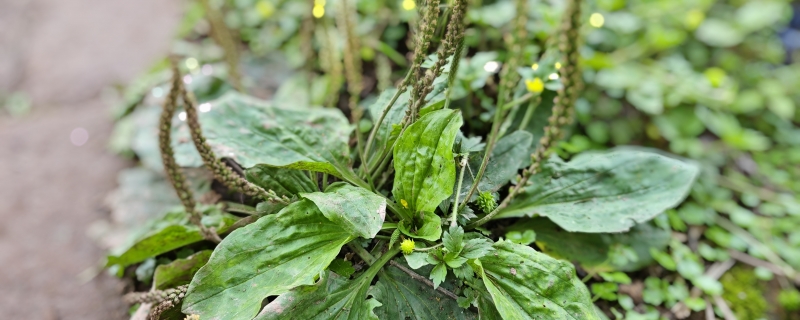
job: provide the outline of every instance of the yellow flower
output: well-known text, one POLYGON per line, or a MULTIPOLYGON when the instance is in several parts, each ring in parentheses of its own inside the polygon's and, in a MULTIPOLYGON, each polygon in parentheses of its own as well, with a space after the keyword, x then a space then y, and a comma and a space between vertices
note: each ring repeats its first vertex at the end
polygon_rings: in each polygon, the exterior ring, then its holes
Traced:
POLYGON ((592 27, 599 28, 603 26, 604 24, 604 17, 602 14, 598 13, 595 13, 591 14, 589 22, 592 27))
POLYGON ((261 16, 263 18, 267 18, 271 17, 275 10, 275 9, 274 5, 270 2, 265 0, 261 0, 263 1, 259 1, 256 5, 256 9, 257 11, 261 16))
POLYGON ((325 13, 325 9, 324 6, 318 5, 316 5, 313 7, 312 14, 315 18, 319 18, 323 17, 325 13))
POLYGON ((407 11, 408 11, 412 10, 416 8, 416 4, 414 0, 403 0, 402 5, 403 9, 407 11))
POLYGON ((403 207, 407 209, 408 207, 408 203, 405 199, 401 199, 400 202, 403 207))
POLYGON ((695 9, 690 11, 686 15, 684 20, 684 24, 688 30, 692 30, 696 29, 705 19, 705 12, 695 9))
POLYGON ((554 65, 555 69, 559 70, 562 66, 560 62, 556 62, 554 65))
POLYGON ((541 93, 544 89, 544 85, 543 80, 537 77, 533 79, 526 79, 525 82, 528 91, 536 93, 541 93))
POLYGON ((532 70, 536 71, 539 67, 539 64, 537 63, 535 63, 531 66, 532 70))
POLYGON ((401 251, 405 254, 411 254, 414 250, 415 246, 415 242, 410 239, 406 239, 401 242, 400 247, 401 251))
POLYGON ((724 81, 727 77, 726 72, 722 69, 716 67, 712 67, 704 71, 704 75, 709 82, 710 82, 713 87, 717 87, 721 86, 724 81))

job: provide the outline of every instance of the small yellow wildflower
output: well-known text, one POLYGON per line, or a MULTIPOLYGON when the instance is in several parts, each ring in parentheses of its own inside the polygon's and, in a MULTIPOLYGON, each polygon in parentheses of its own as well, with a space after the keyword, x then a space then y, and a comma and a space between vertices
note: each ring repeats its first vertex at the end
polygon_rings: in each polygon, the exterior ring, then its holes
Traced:
POLYGON ((274 5, 270 2, 265 0, 260 0, 256 5, 256 9, 262 18, 268 18, 272 16, 275 10, 275 9, 274 5))
POLYGON ((537 63, 535 63, 531 66, 532 70, 536 71, 539 67, 539 64, 537 63))
POLYGON ((544 89, 544 84, 541 78, 537 77, 533 79, 526 79, 525 82, 528 91, 535 93, 539 93, 543 91, 544 89))
POLYGON ((410 239, 406 239, 401 242, 400 246, 401 250, 404 254, 410 254, 414 251, 415 247, 415 242, 410 239))
POLYGON ((595 13, 591 14, 589 22, 592 27, 599 28, 603 26, 604 24, 604 17, 602 14, 598 13, 595 13))
POLYGON ((403 0, 402 5, 403 9, 407 11, 410 11, 416 8, 416 4, 414 0, 403 0))
POLYGON ((705 19, 705 13, 700 10, 695 9, 688 12, 685 17, 684 22, 685 27, 690 30, 693 30, 700 26, 705 19))
POLYGON ((710 82, 713 87, 717 87, 721 86, 724 81, 727 77, 726 72, 722 69, 716 67, 712 67, 704 71, 704 75, 709 82, 710 82))
POLYGON ((325 9, 324 6, 318 5, 316 5, 313 7, 312 14, 315 18, 319 18, 323 17, 325 13, 325 9))
POLYGON ((405 199, 401 199, 400 202, 403 207, 407 209, 408 207, 408 203, 405 199))
POLYGON ((563 65, 559 62, 556 62, 554 66, 555 66, 555 69, 559 70, 562 66, 563 65))

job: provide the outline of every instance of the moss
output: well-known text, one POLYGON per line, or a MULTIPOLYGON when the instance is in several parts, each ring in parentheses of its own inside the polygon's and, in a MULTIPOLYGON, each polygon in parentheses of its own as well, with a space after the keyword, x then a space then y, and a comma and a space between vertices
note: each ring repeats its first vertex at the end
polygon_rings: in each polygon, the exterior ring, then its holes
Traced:
POLYGON ((767 310, 768 305, 765 299, 764 284, 759 281, 751 269, 742 267, 734 267, 720 279, 724 289, 722 296, 724 300, 728 303, 733 311, 739 319, 757 319, 764 318, 767 310))

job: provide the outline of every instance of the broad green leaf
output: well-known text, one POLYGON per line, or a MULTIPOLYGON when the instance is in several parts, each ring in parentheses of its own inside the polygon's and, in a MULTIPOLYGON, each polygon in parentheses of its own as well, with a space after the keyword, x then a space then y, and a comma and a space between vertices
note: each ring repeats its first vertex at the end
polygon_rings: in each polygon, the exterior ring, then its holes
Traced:
POLYGON ((666 210, 679 204, 686 196, 699 170, 696 165, 640 149, 620 148, 605 152, 589 152, 580 154, 567 163, 555 156, 542 165, 542 171, 530 178, 531 184, 505 209, 497 217, 502 218, 538 215, 547 217, 564 229, 573 232, 620 232, 628 230, 635 224, 647 221, 666 210))
POLYGON ((536 244, 544 252, 551 256, 571 261, 577 261, 585 269, 596 272, 616 270, 627 271, 634 271, 650 264, 653 260, 650 254, 650 248, 664 249, 669 242, 671 235, 669 231, 655 227, 647 223, 638 224, 625 233, 590 233, 568 232, 563 230, 559 226, 545 218, 535 218, 531 219, 525 219, 507 228, 509 232, 516 231, 533 230, 536 234, 536 244), (616 261, 610 256, 616 248, 628 247, 636 253, 636 261, 616 261))
POLYGON ((428 265, 427 258, 429 253, 423 252, 412 252, 414 253, 404 255, 407 264, 413 269, 417 269, 423 266, 428 265))
POLYGON ((695 31, 695 37, 699 40, 713 47, 731 47, 742 42, 744 38, 744 34, 734 25, 723 20, 715 18, 706 19, 695 31))
POLYGON ((599 319, 596 313, 589 293, 585 286, 576 276, 574 267, 568 262, 554 259, 529 247, 505 241, 494 243, 495 252, 480 259, 481 275, 499 314, 505 319, 574 319, 578 320, 599 319))
POLYGON ((756 31, 770 26, 780 21, 786 11, 791 11, 791 9, 784 3, 777 1, 760 1, 756 2, 747 2, 736 10, 736 22, 739 27, 748 32, 756 31))
MULTIPOLYGON (((342 113, 336 109, 299 106, 290 108, 279 107, 253 97, 231 92, 216 100, 208 102, 209 111, 199 113, 201 125, 208 142, 219 157, 231 158, 247 168, 261 164, 276 167, 322 172, 345 178, 351 174, 346 166, 348 152, 347 143, 352 128, 342 113)), ((189 138, 185 143, 192 143, 189 138)))
POLYGON ((207 262, 211 255, 212 250, 203 250, 192 255, 184 259, 178 259, 168 264, 156 266, 154 276, 154 281, 155 289, 162 290, 172 288, 190 283, 195 273, 207 262))
MULTIPOLYGON (((198 242, 203 241, 203 237, 200 233, 199 228, 188 221, 188 214, 182 210, 169 213, 159 221, 155 221, 153 231, 143 235, 126 247, 122 248, 118 253, 108 257, 106 267, 117 265, 123 268, 132 264, 140 262, 152 257, 198 242)), ((214 227, 219 234, 225 232, 238 218, 230 214, 221 212, 218 207, 208 207, 203 210, 198 209, 204 216, 202 222, 207 227, 214 227)))
POLYGON ((435 265, 431 271, 430 274, 430 278, 434 284, 434 288, 437 288, 445 279, 447 275, 447 269, 445 263, 440 263, 436 265, 435 265))
POLYGON ((486 320, 502 320, 503 318, 499 313, 491 296, 488 292, 488 290, 483 290, 485 291, 481 291, 477 299, 478 310, 479 314, 479 319, 486 320))
POLYGON ((456 301, 449 297, 425 284, 413 279, 395 266, 387 266, 380 271, 377 283, 370 292, 382 305, 374 310, 379 319, 406 319, 410 320, 445 319, 474 319, 478 316, 471 311, 459 307, 456 301))
POLYGON ((451 253, 457 254, 461 252, 464 246, 463 239, 464 241, 464 230, 459 226, 455 227, 451 226, 448 231, 445 232, 442 238, 442 242, 445 248, 451 253))
MULTIPOLYGON (((487 164, 486 170, 478 186, 478 190, 495 192, 510 180, 516 176, 518 169, 525 166, 525 164, 530 162, 530 146, 533 140, 532 134, 526 131, 517 131, 505 136, 498 140, 494 148, 487 164)), ((462 195, 465 197, 474 181, 473 174, 477 173, 483 157, 483 153, 477 154, 471 156, 468 164, 471 170, 465 173, 461 191, 462 195)), ((473 197, 477 197, 477 192, 473 197)))
POLYGON ((452 150, 456 134, 462 124, 461 113, 455 110, 440 110, 429 113, 407 128, 403 134, 398 140, 394 150, 394 167, 396 172, 393 189, 394 198, 415 213, 420 211, 433 212, 440 203, 452 194, 455 181, 455 164, 452 150))
POLYGON ((365 273, 357 279, 349 281, 331 272, 321 277, 320 281, 312 285, 298 287, 287 293, 281 295, 264 307, 255 319, 260 320, 299 319, 314 319, 361 320, 365 319, 378 320, 373 309, 382 304, 373 298, 367 299, 367 295, 374 273, 365 273))
POLYGON ((314 202, 326 218, 342 226, 350 233, 370 240, 380 231, 386 215, 386 202, 384 198, 360 187, 355 187, 345 183, 336 183, 331 185, 324 192, 305 193, 300 196, 314 202))
POLYGON ((398 225, 398 229, 405 235, 414 238, 418 238, 432 241, 436 241, 440 239, 442 234, 441 219, 438 215, 430 212, 422 212, 422 217, 421 221, 417 221, 417 226, 416 227, 409 225, 410 222, 403 220, 398 225))
POLYGON ((350 232, 343 226, 326 218, 312 201, 303 199, 288 206, 276 214, 266 216, 247 226, 236 230, 229 235, 217 246, 208 263, 197 272, 188 289, 182 311, 189 314, 198 314, 204 319, 222 318, 227 319, 250 319, 258 313, 262 300, 268 296, 283 294, 298 286, 313 284, 314 277, 327 267, 339 252, 343 245, 359 235, 350 232))
MULTIPOLYGON (((386 115, 383 121, 377 130, 371 154, 381 154, 386 148, 390 148, 398 137, 399 131, 392 129, 400 124, 404 116, 409 103, 410 95, 409 91, 405 91, 400 95, 386 115)), ((444 92, 446 88, 447 78, 447 73, 445 72, 441 76, 435 79, 433 91, 426 96, 426 104, 422 109, 426 111, 441 108, 445 99, 444 92)), ((389 103, 398 90, 395 88, 388 88, 382 92, 376 101, 367 108, 373 121, 377 121, 380 117, 384 109, 389 103)), ((378 157, 372 157, 369 162, 371 168, 377 165, 378 157)), ((458 99, 459 95, 450 95, 453 100, 458 99)))
POLYGON ((286 196, 290 197, 302 193, 317 191, 317 184, 309 177, 307 173, 299 170, 269 167, 265 165, 257 165, 245 171, 247 180, 265 189, 274 191, 280 196, 286 196))

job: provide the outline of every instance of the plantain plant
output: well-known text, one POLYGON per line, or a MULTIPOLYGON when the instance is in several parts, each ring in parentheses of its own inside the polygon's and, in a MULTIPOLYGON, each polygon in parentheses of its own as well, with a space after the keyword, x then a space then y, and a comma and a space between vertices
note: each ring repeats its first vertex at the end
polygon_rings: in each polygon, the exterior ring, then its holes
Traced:
MULTIPOLYGON (((695 164, 646 149, 620 148, 605 152, 586 152, 564 161, 553 150, 573 121, 575 105, 583 87, 579 56, 582 17, 580 0, 568 1, 558 33, 548 45, 546 56, 553 62, 556 96, 544 95, 544 82, 531 74, 526 54, 528 1, 516 0, 515 16, 506 40, 507 53, 494 85, 473 89, 493 105, 488 131, 465 126, 463 113, 471 112, 459 74, 465 55, 465 26, 470 2, 429 0, 421 4, 409 68, 396 87, 387 87, 369 107, 360 103, 362 65, 356 54, 360 45, 353 27, 352 1, 341 0, 336 23, 345 30, 344 59, 346 90, 325 101, 345 101, 349 119, 340 109, 279 104, 232 91, 199 105, 174 62, 170 89, 162 108, 159 143, 165 172, 183 204, 186 217, 171 230, 153 234, 108 260, 119 269, 208 240, 209 249, 156 268, 153 291, 127 295, 128 302, 152 304, 150 318, 238 319, 601 319, 592 297, 571 263, 534 249, 531 229, 547 226, 553 232, 596 234, 624 232, 681 203, 699 171, 695 164), (240 197, 239 203, 195 204, 193 190, 178 163, 190 145, 219 185, 240 197), (175 111, 182 108, 188 130, 173 129, 175 111), (540 128, 531 130, 531 119, 545 111, 540 128)), ((237 77, 234 88, 243 87, 237 77)))

